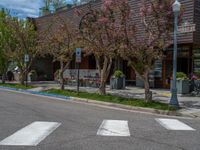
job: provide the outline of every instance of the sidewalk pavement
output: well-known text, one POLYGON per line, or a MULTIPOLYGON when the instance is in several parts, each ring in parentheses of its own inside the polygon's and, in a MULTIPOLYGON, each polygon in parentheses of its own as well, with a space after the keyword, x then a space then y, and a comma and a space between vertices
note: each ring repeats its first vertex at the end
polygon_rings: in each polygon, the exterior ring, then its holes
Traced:
MULTIPOLYGON (((186 115, 200 118, 200 96, 195 96, 197 97, 192 96, 178 95, 179 104, 183 108, 178 112, 186 115)), ((113 90, 108 86, 106 87, 107 93, 114 95, 131 98, 142 99, 144 98, 144 89, 142 88, 131 86, 127 86, 126 89, 122 90, 113 90)), ((29 83, 29 85, 33 85, 37 87, 38 88, 31 89, 31 91, 40 92, 40 91, 44 91, 50 89, 58 89, 60 88, 58 83, 53 81, 38 81, 40 82, 35 82, 29 83)), ((169 102, 171 95, 170 90, 168 89, 151 89, 153 93, 153 100, 165 103, 169 103, 169 102)), ((88 87, 80 87, 80 91, 92 93, 96 93, 98 92, 98 88, 88 87)), ((78 88, 75 86, 70 86, 66 85, 64 89, 75 90, 78 88)))
MULTIPOLYGON (((199 117, 200 119, 200 97, 188 96, 182 95, 178 95, 178 98, 180 105, 183 109, 182 109, 178 112, 194 117, 199 117)), ((126 97, 130 98, 134 98, 143 99, 145 95, 144 94, 144 89, 142 88, 130 86, 127 86, 125 90, 113 90, 108 86, 106 87, 107 93, 114 95, 126 97)), ((168 89, 152 89, 153 95, 153 100, 165 103, 169 103, 169 102, 171 95, 170 90, 168 89)), ((44 82, 34 82, 30 84, 37 86, 39 88, 31 89, 37 91, 46 90, 54 88, 55 89, 59 89, 59 84, 53 81, 48 81, 44 82)), ((98 88, 88 87, 80 87, 80 91, 93 93, 97 93, 98 92, 98 88)), ((77 88, 76 86, 67 86, 69 85, 65 86, 65 89, 74 90, 78 89, 77 88)))

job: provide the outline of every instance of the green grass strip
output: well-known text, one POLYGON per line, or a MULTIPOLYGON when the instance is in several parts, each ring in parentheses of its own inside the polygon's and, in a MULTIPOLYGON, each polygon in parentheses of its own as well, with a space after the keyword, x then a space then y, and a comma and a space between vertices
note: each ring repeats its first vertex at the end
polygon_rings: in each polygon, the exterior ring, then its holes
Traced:
POLYGON ((6 83, 4 84, 0 83, 0 86, 9 87, 10 88, 23 89, 28 89, 35 88, 32 86, 27 86, 27 87, 24 85, 12 83, 6 83))
POLYGON ((174 108, 168 106, 170 105, 167 104, 153 101, 149 103, 147 103, 143 100, 137 99, 123 98, 125 97, 114 96, 109 94, 105 95, 100 95, 95 93, 79 92, 79 94, 78 95, 76 91, 66 90, 60 90, 52 89, 47 91, 48 93, 57 94, 61 95, 74 97, 83 98, 94 100, 106 102, 108 102, 120 104, 132 106, 142 107, 147 108, 151 108, 161 110, 174 110, 174 108))

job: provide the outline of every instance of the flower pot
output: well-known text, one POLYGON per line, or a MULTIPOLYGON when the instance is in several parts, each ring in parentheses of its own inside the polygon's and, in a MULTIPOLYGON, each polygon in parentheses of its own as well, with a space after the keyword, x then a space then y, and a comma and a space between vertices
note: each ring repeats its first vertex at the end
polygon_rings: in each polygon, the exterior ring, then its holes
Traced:
MULTIPOLYGON (((144 88, 144 81, 138 76, 136 76, 136 87, 140 87, 144 88)), ((154 78, 150 78, 152 79, 149 79, 149 83, 151 88, 154 88, 155 86, 154 78)))
POLYGON ((125 89, 125 77, 121 77, 119 78, 111 78, 110 81, 110 88, 113 89, 125 89))
MULTIPOLYGON (((178 80, 176 81, 177 89, 177 93, 180 94, 189 94, 190 90, 190 84, 189 80, 178 80)), ((171 82, 171 90, 172 88, 172 80, 171 82)))

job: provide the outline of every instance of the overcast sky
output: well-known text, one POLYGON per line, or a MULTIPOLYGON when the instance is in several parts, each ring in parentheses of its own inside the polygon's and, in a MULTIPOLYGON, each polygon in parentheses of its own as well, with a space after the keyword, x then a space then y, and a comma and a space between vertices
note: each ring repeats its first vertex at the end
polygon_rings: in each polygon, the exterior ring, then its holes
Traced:
MULTIPOLYGON (((21 18, 30 17, 38 17, 39 13, 39 8, 40 8, 44 5, 42 1, 43 0, 0 0, 0 8, 6 8, 10 10, 12 15, 17 16, 21 18)), ((71 0, 66 0, 69 1, 71 0)))

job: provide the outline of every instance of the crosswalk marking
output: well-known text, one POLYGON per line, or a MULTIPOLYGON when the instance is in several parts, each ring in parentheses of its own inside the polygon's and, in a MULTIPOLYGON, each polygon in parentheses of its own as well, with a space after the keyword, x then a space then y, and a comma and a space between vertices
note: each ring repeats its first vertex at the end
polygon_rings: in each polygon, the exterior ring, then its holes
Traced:
POLYGON ((183 123, 180 121, 176 119, 170 119, 160 118, 156 118, 156 121, 164 127, 169 130, 184 130, 192 131, 196 130, 194 129, 193 128, 189 126, 184 123, 183 123))
POLYGON ((104 136, 130 136, 129 128, 128 125, 128 121, 120 120, 103 120, 102 124, 101 125, 98 130, 97 135, 104 136))
POLYGON ((0 145, 20 146, 35 146, 37 145, 49 135, 57 128, 61 125, 61 123, 53 122, 34 122, 29 125, 16 132, 10 136, 6 138, 0 142, 0 145))

